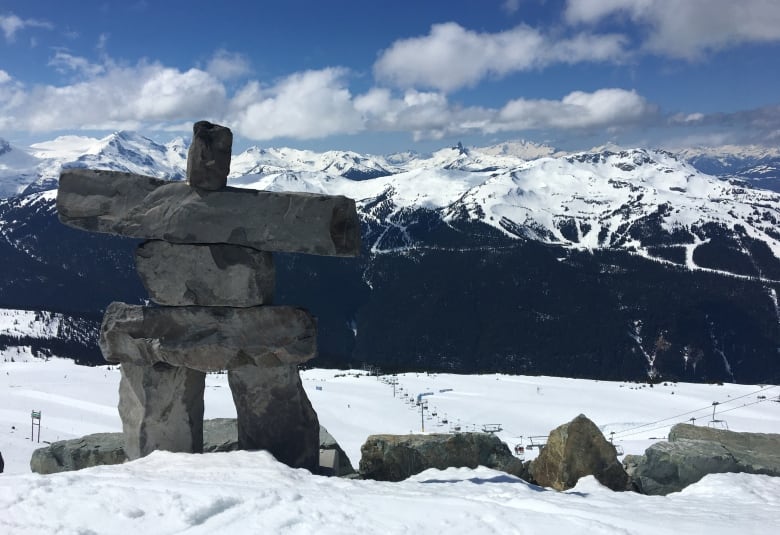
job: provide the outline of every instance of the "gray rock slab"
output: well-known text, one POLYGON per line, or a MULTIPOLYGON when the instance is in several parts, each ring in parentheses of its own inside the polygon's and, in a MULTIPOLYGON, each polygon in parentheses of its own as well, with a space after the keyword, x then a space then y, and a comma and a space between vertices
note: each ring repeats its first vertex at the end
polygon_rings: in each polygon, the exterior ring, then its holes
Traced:
POLYGON ((143 365, 139 366, 127 362, 122 364, 119 392, 119 413, 122 421, 125 444, 124 450, 128 459, 133 460, 147 455, 156 449, 176 452, 198 453, 202 451, 205 373, 196 370, 159 363, 153 366, 143 365))
POLYGON ((319 425, 317 416, 303 388, 296 366, 259 367, 250 365, 228 370, 228 378, 237 413, 238 438, 241 449, 253 450, 260 449, 268 451, 279 461, 292 467, 303 468, 315 472, 319 465, 319 425))
POLYGON ((225 187, 230 169, 231 155, 233 136, 229 128, 206 121, 199 121, 194 124, 192 141, 189 149, 186 170, 188 183, 192 186, 210 190, 217 190, 225 187))
POLYGON ((668 442, 659 442, 650 446, 642 456, 632 456, 623 461, 634 485, 640 493, 653 495, 664 495, 678 491, 700 480, 707 474, 737 472, 780 476, 780 434, 744 433, 683 424, 677 424, 671 429, 668 442))
POLYGON ((240 449, 238 441, 237 422, 235 418, 217 418, 213 419, 204 420, 203 427, 203 453, 236 451, 240 449))
POLYGON ((456 433, 458 434, 400 435, 371 435, 361 447, 360 474, 362 478, 386 481, 400 481, 430 468, 445 469, 449 467, 464 467, 475 468, 480 465, 500 470, 524 479, 528 478, 526 467, 523 462, 513 456, 506 444, 493 435, 485 433, 456 433))
POLYGON ((319 432, 319 474, 339 477, 348 476, 356 473, 347 455, 332 435, 327 430, 324 426, 320 425, 319 432))
POLYGON ((603 485, 613 490, 626 490, 630 489, 628 476, 618 459, 614 446, 608 442, 597 426, 585 416, 581 414, 571 421, 558 427, 550 433, 546 444, 537 458, 531 461, 529 468, 534 481, 540 485, 562 491, 574 487, 581 477, 592 475, 603 485))
POLYGON ((188 306, 192 305, 246 307, 269 304, 273 301, 275 282, 275 272, 272 254, 245 247, 223 244, 203 245, 173 244, 163 241, 156 240, 146 242, 137 248, 135 256, 136 268, 151 299, 157 304, 172 306, 188 306))
POLYGON ((357 256, 360 248, 360 227, 354 201, 346 197, 301 193, 283 193, 227 187, 217 191, 198 189, 181 182, 172 182, 126 173, 80 169, 68 169, 61 174, 57 199, 58 215, 62 223, 79 229, 147 239, 159 239, 174 243, 211 244, 220 243, 244 246, 266 251, 276 251, 333 256, 357 256))
POLYGON ((316 321, 306 310, 287 306, 266 306, 243 308, 221 307, 146 307, 115 302, 106 309, 101 327, 99 343, 105 359, 112 363, 133 363, 137 365, 152 365, 156 363, 165 363, 176 366, 184 366, 205 372, 230 369, 249 364, 260 366, 277 366, 281 364, 299 364, 316 356, 316 321))
MULTIPOLYGON (((127 460, 124 450, 125 442, 123 433, 102 433, 87 435, 79 438, 56 442, 34 451, 31 458, 30 465, 33 472, 46 474, 78 470, 94 466, 121 464, 127 460)), ((203 420, 203 453, 236 451, 240 449, 238 441, 237 420, 233 418, 217 418, 203 420)), ((318 473, 322 475, 347 476, 354 473, 349 460, 341 447, 324 427, 320 426, 320 466, 318 473)))
POLYGON ((97 433, 74 439, 54 442, 47 447, 36 449, 31 456, 30 465, 32 472, 43 474, 47 474, 78 470, 94 466, 121 464, 127 460, 124 450, 124 438, 122 433, 97 433))

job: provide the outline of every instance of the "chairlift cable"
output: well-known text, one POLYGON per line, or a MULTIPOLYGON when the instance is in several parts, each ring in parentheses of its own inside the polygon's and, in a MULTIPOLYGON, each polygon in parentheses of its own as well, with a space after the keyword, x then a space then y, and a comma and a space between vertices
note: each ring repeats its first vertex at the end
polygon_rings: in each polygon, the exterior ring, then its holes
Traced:
MULTIPOLYGON (((713 408, 711 403, 710 405, 706 407, 685 412, 677 415, 662 419, 619 431, 615 431, 615 435, 623 435, 629 432, 666 421, 676 419, 691 414, 703 411, 709 411, 713 408)), ((776 387, 778 385, 770 385, 763 387, 759 390, 720 402, 716 402, 719 406, 739 399, 757 394, 776 387)), ((721 410, 718 412, 726 412, 721 410)))
MULTIPOLYGON (((770 400, 769 398, 765 398, 749 403, 744 404, 739 406, 730 408, 719 412, 719 414, 725 412, 743 408, 770 400)), ((635 435, 643 432, 647 432, 662 429, 669 427, 669 424, 648 429, 634 432, 626 434, 620 437, 614 437, 623 440, 625 437, 635 435)), ((661 421, 666 421, 664 420, 658 420, 661 421)))

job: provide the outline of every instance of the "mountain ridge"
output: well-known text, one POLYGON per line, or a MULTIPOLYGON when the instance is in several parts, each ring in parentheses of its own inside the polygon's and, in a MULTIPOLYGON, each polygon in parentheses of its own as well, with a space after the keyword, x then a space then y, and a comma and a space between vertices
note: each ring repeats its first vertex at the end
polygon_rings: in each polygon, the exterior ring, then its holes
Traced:
MULTIPOLYGON (((427 155, 404 154, 373 158, 345 151, 319 152, 252 148, 238 155, 228 185, 250 188, 348 195, 356 200, 363 236, 363 252, 356 260, 277 254, 277 303, 305 306, 320 318, 319 365, 341 366, 368 363, 391 369, 435 369, 466 372, 499 371, 600 378, 675 378, 697 381, 770 381, 780 379, 776 363, 780 339, 777 293, 780 289, 780 234, 775 229, 780 213, 780 195, 736 180, 705 175, 673 153, 643 149, 609 150, 521 159, 499 150, 496 156, 458 145, 427 155)), ((54 202, 56 190, 0 199, 0 252, 5 260, 4 278, 0 283, 0 308, 64 312, 96 323, 110 300, 142 303, 146 297, 133 267, 133 248, 139 241, 75 231, 58 223, 54 202)), ((154 167, 149 174, 177 168, 186 157, 184 140, 146 152, 144 138, 112 135, 88 156, 74 152, 60 165, 107 165, 122 170, 154 167)), ((95 359, 96 346, 84 343, 82 361, 95 359)))

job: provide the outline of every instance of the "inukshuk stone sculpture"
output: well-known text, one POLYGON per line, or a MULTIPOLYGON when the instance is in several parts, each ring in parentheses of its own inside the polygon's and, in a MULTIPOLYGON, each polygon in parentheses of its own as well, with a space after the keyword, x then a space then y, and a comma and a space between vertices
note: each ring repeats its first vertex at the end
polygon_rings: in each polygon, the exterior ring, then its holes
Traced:
POLYGON ((342 196, 269 192, 226 187, 233 138, 229 129, 203 121, 196 123, 187 166, 188 183, 167 181, 120 172, 74 169, 62 172, 57 200, 58 217, 65 224, 80 229, 146 239, 136 250, 136 267, 152 301, 161 306, 151 307, 114 302, 108 306, 102 323, 99 344, 107 362, 121 363, 120 408, 128 458, 135 459, 158 449, 181 452, 202 452, 203 396, 206 372, 226 369, 237 412, 239 441, 243 449, 265 449, 287 465, 312 469, 318 464, 319 423, 302 386, 297 366, 316 355, 316 321, 306 310, 288 306, 272 306, 275 273, 271 251, 354 257, 359 253, 360 231, 354 201, 342 196))

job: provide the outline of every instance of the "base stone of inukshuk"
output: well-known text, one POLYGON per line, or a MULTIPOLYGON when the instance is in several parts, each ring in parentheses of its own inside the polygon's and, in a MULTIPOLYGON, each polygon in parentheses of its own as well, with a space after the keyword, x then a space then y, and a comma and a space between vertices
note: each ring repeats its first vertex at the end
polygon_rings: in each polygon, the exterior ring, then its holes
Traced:
POLYGON ((201 452, 203 445, 203 426, 205 373, 185 367, 177 367, 162 363, 156 363, 152 366, 138 365, 123 361, 121 368, 121 377, 119 391, 119 412, 122 420, 125 439, 125 453, 129 459, 136 459, 159 449, 171 451, 201 452))
POLYGON ((315 412, 302 386, 297 367, 289 365, 261 367, 252 364, 228 369, 228 380, 237 411, 238 444, 252 444, 254 448, 275 452, 278 460, 291 466, 313 466, 319 463, 319 423, 315 412))
POLYGON ((237 411, 238 441, 242 449, 265 449, 290 466, 314 469, 318 463, 320 425, 302 386, 297 366, 316 356, 316 321, 306 310, 288 306, 272 306, 275 278, 272 251, 337 256, 357 256, 360 246, 360 230, 354 200, 339 196, 258 191, 227 187, 232 136, 228 128, 202 121, 195 124, 187 169, 188 184, 117 172, 72 169, 62 172, 57 199, 58 216, 63 223, 79 229, 147 239, 136 251, 136 268, 151 299, 158 307, 111 303, 105 313, 98 342, 107 361, 121 364, 120 411, 127 457, 132 460, 158 449, 183 452, 201 452, 203 445, 203 395, 206 372, 226 370, 237 411))

